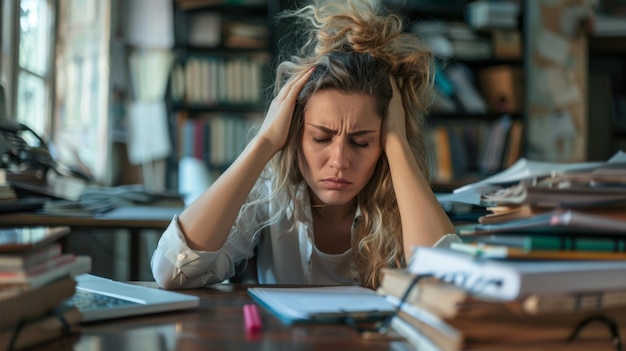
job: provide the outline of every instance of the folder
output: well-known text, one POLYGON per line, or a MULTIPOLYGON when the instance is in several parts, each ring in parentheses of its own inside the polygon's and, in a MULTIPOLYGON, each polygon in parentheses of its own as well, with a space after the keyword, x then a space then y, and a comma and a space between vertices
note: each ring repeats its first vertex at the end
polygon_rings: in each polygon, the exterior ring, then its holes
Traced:
POLYGON ((581 233, 588 233, 592 232, 596 233, 620 235, 626 235, 626 220, 615 219, 605 215, 599 214, 599 215, 573 210, 566 210, 558 209, 556 210, 524 218, 511 220, 500 223, 490 224, 481 224, 469 226, 459 228, 459 235, 483 235, 499 233, 515 233, 519 234, 542 233, 560 233, 564 234, 581 233))
POLYGON ((261 287, 249 288, 248 292, 254 300, 274 315, 286 325, 308 323, 345 323, 355 321, 374 321, 386 318, 394 313, 394 306, 383 297, 379 295, 373 290, 358 286, 329 286, 325 287, 307 287, 279 288, 261 287))

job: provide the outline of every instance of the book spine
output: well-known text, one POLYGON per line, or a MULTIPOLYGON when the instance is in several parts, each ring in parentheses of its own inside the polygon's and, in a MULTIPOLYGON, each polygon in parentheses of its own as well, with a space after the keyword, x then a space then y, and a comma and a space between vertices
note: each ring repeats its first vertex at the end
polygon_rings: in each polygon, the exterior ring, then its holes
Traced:
POLYGON ((28 279, 39 276, 56 269, 70 264, 76 260, 76 256, 72 254, 65 254, 56 257, 53 259, 39 264, 26 270, 13 272, 5 271, 0 271, 0 284, 9 283, 22 283, 27 281, 28 279))
POLYGON ((6 297, 0 297, 0 309, 2 312, 0 315, 0 329, 17 325, 20 321, 29 320, 43 315, 48 312, 73 295, 75 291, 76 282, 74 278, 68 276, 37 288, 28 290, 12 289, 13 294, 6 297))
POLYGON ((528 251, 537 250, 581 251, 621 252, 626 252, 626 239, 615 237, 606 237, 602 238, 598 237, 590 238, 586 237, 570 236, 559 237, 555 236, 529 236, 526 242, 524 249, 528 251))
POLYGON ((416 328, 409 323, 398 316, 394 316, 391 320, 390 325, 393 330, 398 334, 405 338, 409 344, 411 344, 416 350, 425 351, 438 351, 441 349, 425 336, 416 328))
POLYGON ((45 247, 41 250, 24 255, 4 255, 0 256, 0 270, 2 271, 26 269, 51 259, 61 254, 61 245, 57 243, 54 243, 45 247))
POLYGON ((9 350, 11 345, 16 350, 24 349, 48 341, 53 340, 69 333, 76 333, 79 329, 79 325, 82 315, 77 308, 72 307, 63 309, 59 308, 55 315, 51 315, 25 324, 17 337, 13 341, 14 329, 0 331, 0 348, 4 350, 9 350))
POLYGON ((524 311, 530 314, 536 314, 558 312, 564 312, 590 310, 597 310, 614 307, 622 306, 626 305, 626 291, 620 290, 612 292, 610 291, 604 292, 586 292, 563 295, 558 294, 552 295, 548 295, 532 294, 521 301, 522 307, 524 311))

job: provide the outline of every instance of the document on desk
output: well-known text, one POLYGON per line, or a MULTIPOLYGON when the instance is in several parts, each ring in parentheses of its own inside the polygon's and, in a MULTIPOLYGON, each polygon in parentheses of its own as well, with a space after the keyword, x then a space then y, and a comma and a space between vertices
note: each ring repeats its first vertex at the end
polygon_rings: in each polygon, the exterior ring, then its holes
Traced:
POLYGON ((373 290, 358 286, 329 286, 327 287, 304 287, 282 288, 258 287, 248 289, 248 293, 262 306, 272 313, 285 324, 316 323, 342 323, 348 320, 363 321, 372 321, 384 319, 394 313, 395 307, 382 296, 378 294, 373 290))

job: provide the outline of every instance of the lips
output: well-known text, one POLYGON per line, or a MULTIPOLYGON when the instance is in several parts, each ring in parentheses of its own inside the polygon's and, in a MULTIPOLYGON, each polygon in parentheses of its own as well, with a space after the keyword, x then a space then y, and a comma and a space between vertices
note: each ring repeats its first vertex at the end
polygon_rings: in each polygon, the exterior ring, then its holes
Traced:
POLYGON ((343 189, 347 187, 352 184, 352 183, 345 179, 341 178, 336 178, 332 177, 334 178, 327 178, 322 180, 322 184, 323 183, 329 188, 338 190, 343 189))

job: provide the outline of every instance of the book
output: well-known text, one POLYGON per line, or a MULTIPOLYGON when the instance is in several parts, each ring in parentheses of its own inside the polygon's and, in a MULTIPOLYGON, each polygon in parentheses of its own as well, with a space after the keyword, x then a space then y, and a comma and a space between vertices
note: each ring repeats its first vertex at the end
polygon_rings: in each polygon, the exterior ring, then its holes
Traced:
POLYGON ((0 272, 0 291, 11 289, 18 289, 25 290, 34 289, 45 285, 58 279, 69 275, 74 276, 78 274, 90 272, 91 268, 91 258, 87 256, 68 254, 70 257, 63 257, 58 264, 52 268, 39 270, 31 274, 27 273, 21 273, 13 274, 6 272, 0 272))
POLYGON ((483 235, 501 233, 515 233, 519 234, 542 233, 561 233, 565 234, 580 233, 588 233, 592 232, 596 233, 622 235, 626 234, 626 220, 615 219, 604 215, 599 215, 568 209, 559 209, 548 212, 539 214, 525 218, 516 219, 494 224, 481 224, 470 226, 466 226, 458 229, 459 235, 483 235))
POLYGON ((478 0, 470 3, 466 6, 465 11, 466 22, 474 28, 479 29, 510 28, 516 28, 518 21, 518 16, 520 12, 520 5, 518 2, 504 1, 494 1, 478 0))
POLYGON ((29 320, 42 316, 59 305, 65 300, 69 299, 75 292, 76 282, 73 277, 66 276, 37 288, 25 291, 18 290, 0 291, 0 310, 2 310, 2 314, 0 314, 0 329, 15 326, 22 321, 29 320))
MULTIPOLYGON (((409 304, 403 304, 397 315, 416 329, 443 350, 473 349, 470 345, 478 343, 498 343, 503 344, 549 342, 567 342, 577 329, 582 329, 577 338, 583 341, 601 341, 610 340, 611 336, 606 324, 602 323, 586 323, 591 319, 602 317, 615 323, 619 333, 626 331, 626 318, 624 314, 626 306, 622 306, 610 309, 573 311, 560 313, 548 313, 540 315, 517 314, 512 311, 507 314, 485 315, 478 318, 468 317, 439 318, 416 306, 409 304)), ((399 301, 391 296, 388 300, 398 306, 399 301)))
POLYGON ((392 316, 390 323, 390 328, 394 331, 399 335, 405 338, 408 343, 413 346, 415 350, 424 351, 440 351, 440 348, 429 339, 419 330, 405 320, 398 316, 392 316))
POLYGON ((56 270, 63 269, 76 261, 76 256, 73 254, 62 254, 23 270, 4 270, 0 271, 0 284, 22 283, 56 270))
MULTIPOLYGON (((471 301, 476 301, 466 290, 451 283, 445 282, 432 277, 425 277, 420 279, 407 295, 404 301, 411 304, 418 306, 440 317, 450 317, 458 314, 460 306, 471 301)), ((401 300, 417 276, 403 269, 397 269, 383 268, 382 273, 382 278, 378 293, 385 296, 393 296, 401 300)))
POLYGON ((466 253, 447 248, 419 247, 414 248, 407 270, 415 274, 430 274, 442 280, 451 282, 462 287, 477 296, 503 300, 514 300, 529 294, 568 293, 587 291, 602 291, 614 289, 626 289, 626 261, 590 260, 504 260, 481 258, 477 258, 466 253))
MULTIPOLYGON (((510 220, 527 218, 536 215, 553 211, 553 208, 538 207, 529 205, 502 205, 498 206, 485 207, 488 213, 478 218, 479 224, 490 224, 506 222, 510 220)), ((611 219, 626 220, 626 206, 613 206, 609 207, 603 206, 596 206, 594 207, 576 207, 575 210, 582 213, 595 215, 611 219)))
POLYGON ((251 297, 285 324, 314 323, 342 323, 348 320, 361 321, 372 321, 381 320, 393 314, 395 307, 383 297, 377 294, 374 290, 358 286, 327 286, 329 287, 283 288, 257 287, 247 289, 251 297))
MULTIPOLYGON (((488 192, 483 195, 484 202, 502 205, 527 205, 546 208, 583 208, 617 206, 623 206, 626 202, 626 186, 622 185, 606 186, 578 186, 574 187, 564 184, 563 187, 558 186, 559 183, 572 181, 571 177, 564 177, 562 178, 544 178, 539 185, 528 185, 524 182, 520 182, 509 187, 492 192, 488 192)), ((595 182, 593 179, 589 182, 595 182)))
POLYGON ((541 314, 559 312, 608 309, 626 306, 626 290, 611 290, 609 291, 591 291, 562 294, 531 294, 520 301, 521 308, 525 313, 532 314, 541 314))
POLYGON ((532 234, 528 235, 508 234, 506 233, 471 237, 467 237, 464 242, 468 244, 478 245, 482 244, 496 246, 503 246, 515 248, 525 251, 539 250, 578 251, 588 251, 611 252, 622 253, 626 251, 626 238, 618 235, 603 235, 590 232, 577 234, 573 233, 569 235, 565 234, 532 234))
MULTIPOLYGON (((528 302, 529 311, 525 310, 525 299, 506 301, 481 297, 476 297, 466 290, 454 284, 442 281, 432 277, 423 277, 405 298, 404 303, 411 304, 442 319, 464 317, 480 318, 482 316, 507 315, 513 313, 538 313, 537 309, 533 308, 534 302, 528 302)), ((384 273, 378 293, 392 299, 394 302, 401 301, 416 275, 402 269, 384 269, 384 273)), ((538 299, 540 295, 534 294, 534 300, 538 299)))
POLYGON ((29 251, 13 253, 14 254, 0 254, 0 270, 7 271, 18 270, 22 270, 26 269, 53 258, 61 254, 61 245, 58 243, 54 243, 29 251))
POLYGON ((572 207, 617 205, 626 203, 626 187, 579 187, 566 189, 560 188, 552 188, 536 186, 531 186, 526 188, 526 197, 524 202, 532 205, 546 207, 572 207))
POLYGON ((626 290, 596 291, 589 291, 569 293, 531 294, 514 300, 506 301, 478 298, 466 290, 454 284, 445 282, 432 277, 424 277, 412 288, 410 293, 405 297, 405 293, 417 276, 404 269, 395 269, 385 268, 378 293, 384 296, 393 296, 399 300, 404 298, 404 303, 412 304, 431 313, 440 318, 479 318, 483 316, 506 315, 513 313, 518 315, 525 314, 531 315, 560 312, 567 312, 587 310, 599 310, 607 308, 626 306, 626 290))
MULTIPOLYGON (((586 242, 581 240, 581 246, 587 245, 600 248, 600 250, 582 249, 575 248, 577 245, 573 244, 574 248, 566 249, 558 247, 559 243, 564 241, 565 245, 577 242, 560 240, 565 238, 548 238, 544 237, 536 239, 547 239, 544 245, 551 246, 550 248, 540 249, 536 249, 504 245, 493 245, 480 242, 472 243, 452 243, 450 247, 455 250, 462 252, 467 253, 476 257, 488 258, 511 259, 526 259, 579 260, 626 260, 626 251, 616 252, 604 247, 604 244, 615 247, 617 246, 615 240, 608 239, 608 242, 600 242, 590 239, 586 242)), ((526 245, 532 246, 532 238, 528 238, 531 243, 526 245)))
POLYGON ((70 230, 68 226, 49 227, 41 226, 37 226, 35 227, 26 227, 8 228, 0 229, 0 254, 5 253, 11 253, 30 250, 52 243, 58 240, 69 233, 70 230))
POLYGON ((41 318, 28 322, 23 325, 14 340, 16 330, 13 328, 0 329, 0 349, 7 350, 11 349, 16 350, 24 349, 58 338, 62 336, 76 333, 80 329, 79 325, 82 315, 76 307, 60 306, 51 313, 46 315, 41 318))
POLYGON ((415 307, 410 305, 403 305, 400 311, 392 318, 399 319, 405 322, 411 327, 416 330, 426 339, 436 346, 436 349, 442 351, 454 351, 461 350, 464 341, 463 336, 459 331, 452 327, 442 320, 424 310, 415 307))

